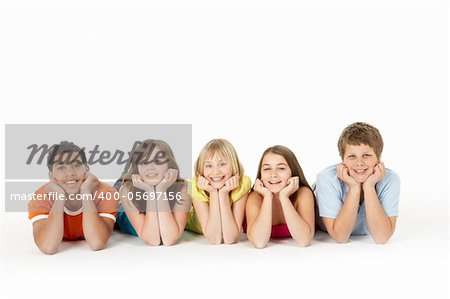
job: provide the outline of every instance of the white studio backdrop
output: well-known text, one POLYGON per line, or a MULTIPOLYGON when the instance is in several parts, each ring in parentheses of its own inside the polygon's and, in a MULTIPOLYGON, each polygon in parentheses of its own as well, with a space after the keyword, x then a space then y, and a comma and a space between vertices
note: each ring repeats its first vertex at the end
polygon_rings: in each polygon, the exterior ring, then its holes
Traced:
MULTIPOLYGON (((447 208, 448 187, 448 2, 368 2, 370 1, 332 2, 206 2, 41 2, 2 2, 0 8, 0 90, 2 123, 139 123, 187 123, 193 125, 193 161, 205 143, 214 138, 226 138, 234 144, 249 176, 254 179, 261 154, 267 147, 277 144, 286 145, 296 153, 309 182, 313 183, 318 172, 331 164, 340 162, 336 142, 343 128, 354 121, 366 121, 381 130, 385 144, 383 159, 388 167, 399 173, 402 181, 401 208, 407 206, 407 201, 444 201, 447 208)), ((12 229, 2 216, 2 231, 12 229)), ((4 141, 4 125, 1 130, 4 141)))

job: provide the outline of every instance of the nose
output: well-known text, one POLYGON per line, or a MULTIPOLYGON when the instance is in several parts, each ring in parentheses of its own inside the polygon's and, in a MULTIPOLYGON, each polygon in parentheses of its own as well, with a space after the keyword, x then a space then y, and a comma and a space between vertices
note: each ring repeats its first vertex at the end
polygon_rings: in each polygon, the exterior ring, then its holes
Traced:
POLYGON ((364 165, 364 162, 362 158, 358 158, 356 162, 357 167, 358 166, 360 166, 364 165))
POLYGON ((270 178, 276 178, 278 176, 276 172, 274 171, 273 170, 270 174, 270 178))
POLYGON ((66 167, 66 173, 65 173, 67 177, 71 177, 75 176, 76 172, 75 173, 75 169, 73 165, 72 165, 68 167, 66 167))

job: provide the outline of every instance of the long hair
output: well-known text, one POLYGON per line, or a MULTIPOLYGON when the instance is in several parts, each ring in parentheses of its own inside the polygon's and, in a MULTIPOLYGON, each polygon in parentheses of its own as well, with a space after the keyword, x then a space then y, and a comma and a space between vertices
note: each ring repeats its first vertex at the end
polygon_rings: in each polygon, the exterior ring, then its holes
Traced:
POLYGON ((259 164, 257 174, 257 179, 261 179, 261 170, 264 157, 268 154, 271 153, 279 155, 285 158, 289 167, 290 167, 292 173, 292 177, 297 176, 299 177, 299 189, 295 192, 289 197, 290 201, 294 204, 296 201, 298 190, 303 186, 308 188, 314 194, 309 184, 306 179, 302 169, 294 153, 288 148, 284 146, 280 145, 276 145, 266 149, 262 155, 259 164))
MULTIPOLYGON (((164 153, 164 158, 168 160, 168 165, 169 169, 174 169, 178 170, 178 176, 176 181, 168 188, 167 192, 179 192, 186 184, 185 180, 180 177, 179 168, 177 164, 172 150, 168 144, 161 140, 149 139, 145 140, 137 146, 131 155, 131 162, 129 168, 122 175, 120 179, 121 185, 125 186, 132 194, 131 201, 141 213, 146 213, 146 205, 147 201, 142 199, 145 192, 142 190, 133 186, 132 177, 133 174, 139 174, 138 167, 139 163, 144 160, 148 161, 153 151, 158 147, 164 153), (140 197, 140 200, 135 199, 140 197)), ((169 200, 172 209, 174 203, 181 204, 178 200, 169 200)))

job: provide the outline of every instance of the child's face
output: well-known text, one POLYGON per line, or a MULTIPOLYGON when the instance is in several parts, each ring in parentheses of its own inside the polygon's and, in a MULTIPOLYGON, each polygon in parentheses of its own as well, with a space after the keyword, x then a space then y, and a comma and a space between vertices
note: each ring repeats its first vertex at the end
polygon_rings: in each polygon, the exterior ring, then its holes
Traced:
POLYGON ((139 174, 145 182, 151 185, 157 185, 161 182, 164 177, 164 175, 169 169, 167 157, 160 156, 162 152, 160 147, 156 146, 152 153, 150 157, 145 157, 139 162, 138 167, 138 172, 139 174))
POLYGON ((53 179, 62 187, 66 194, 76 194, 80 192, 81 185, 82 185, 85 179, 88 168, 82 161, 80 156, 76 153, 66 153, 62 155, 57 155, 55 158, 55 162, 52 167, 52 171, 49 173, 50 179, 53 179))
POLYGON ((269 189, 273 193, 279 193, 283 188, 287 186, 288 182, 292 175, 292 172, 286 160, 283 156, 273 153, 269 153, 264 156, 262 163, 261 170, 261 179, 265 187, 269 189))
POLYGON ((346 145, 343 160, 344 165, 348 168, 350 176, 354 178, 357 182, 362 183, 366 181, 368 177, 374 173, 374 168, 379 162, 377 157, 374 151, 371 147, 367 145, 362 144, 360 145, 346 145))
POLYGON ((233 173, 232 172, 232 167, 230 163, 218 154, 214 154, 211 158, 206 160, 204 165, 203 172, 203 176, 210 182, 211 186, 215 188, 215 189, 219 189, 223 187, 228 179, 232 177, 233 173))

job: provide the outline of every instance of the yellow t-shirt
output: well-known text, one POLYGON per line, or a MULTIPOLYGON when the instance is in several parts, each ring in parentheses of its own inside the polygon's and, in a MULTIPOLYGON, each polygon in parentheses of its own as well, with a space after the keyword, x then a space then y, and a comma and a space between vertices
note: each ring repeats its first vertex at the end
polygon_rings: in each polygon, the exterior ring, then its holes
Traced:
MULTIPOLYGON (((238 187, 231 191, 230 196, 230 200, 231 204, 232 204, 239 200, 243 196, 248 193, 251 187, 251 179, 247 176, 243 176, 238 187)), ((209 198, 205 191, 197 187, 197 177, 193 177, 191 183, 190 188, 187 189, 191 191, 191 199, 209 203, 209 198)), ((197 216, 193 207, 191 209, 186 227, 187 230, 202 234, 202 230, 200 222, 197 216)))

